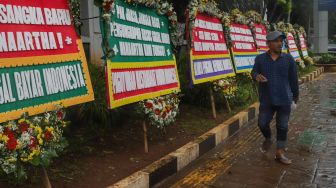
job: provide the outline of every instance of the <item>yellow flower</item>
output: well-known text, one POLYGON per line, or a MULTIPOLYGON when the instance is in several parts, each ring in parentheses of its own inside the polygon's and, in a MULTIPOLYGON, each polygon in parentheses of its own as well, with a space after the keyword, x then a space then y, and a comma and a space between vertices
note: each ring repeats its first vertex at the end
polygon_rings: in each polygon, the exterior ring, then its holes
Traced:
POLYGON ((22 148, 22 143, 18 140, 17 139, 17 144, 16 149, 18 149, 22 148))
POLYGON ((67 122, 63 121, 61 121, 62 127, 66 128, 65 127, 67 126, 67 122))
POLYGON ((37 148, 33 150, 31 154, 28 156, 32 158, 34 156, 38 156, 40 153, 40 149, 38 146, 37 148))
POLYGON ((16 162, 16 158, 12 157, 6 160, 11 163, 16 162))
POLYGON ((8 136, 1 134, 0 135, 0 141, 2 141, 6 144, 9 139, 8 136))
POLYGON ((28 161, 33 160, 34 157, 39 155, 40 153, 40 148, 37 147, 37 148, 32 151, 27 157, 21 157, 21 159, 23 162, 27 162, 28 161))
POLYGON ((4 141, 2 142, 7 143, 8 139, 9 140, 8 136, 4 135, 5 134, 0 134, 0 141, 4 141))
POLYGON ((41 134, 42 132, 42 131, 41 127, 37 126, 34 127, 34 128, 37 134, 41 134))
POLYGON ((20 157, 21 161, 26 162, 28 161, 28 158, 26 157, 21 157, 21 159, 20 157))
POLYGON ((54 132, 54 128, 52 127, 48 127, 50 126, 46 127, 46 130, 52 133, 54 132))
POLYGON ((5 126, 10 129, 13 127, 13 124, 11 123, 9 123, 5 126))
POLYGON ((22 118, 20 119, 19 119, 18 123, 20 124, 21 123, 25 121, 26 120, 22 118))
POLYGON ((231 86, 229 87, 225 89, 224 89, 223 93, 224 91, 224 94, 229 95, 233 95, 237 90, 238 89, 237 86, 231 86))
POLYGON ((209 1, 207 0, 202 0, 201 2, 204 4, 205 4, 209 1))
POLYGON ((43 144, 43 140, 40 136, 36 137, 38 138, 38 142, 40 146, 41 145, 43 144))

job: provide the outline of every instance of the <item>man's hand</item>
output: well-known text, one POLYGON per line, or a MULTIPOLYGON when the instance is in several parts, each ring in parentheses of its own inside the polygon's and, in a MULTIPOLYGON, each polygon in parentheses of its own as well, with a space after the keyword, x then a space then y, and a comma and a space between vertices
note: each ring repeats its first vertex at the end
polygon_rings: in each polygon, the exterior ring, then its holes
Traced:
POLYGON ((266 77, 260 74, 259 73, 256 77, 256 81, 259 82, 267 82, 268 81, 266 77))

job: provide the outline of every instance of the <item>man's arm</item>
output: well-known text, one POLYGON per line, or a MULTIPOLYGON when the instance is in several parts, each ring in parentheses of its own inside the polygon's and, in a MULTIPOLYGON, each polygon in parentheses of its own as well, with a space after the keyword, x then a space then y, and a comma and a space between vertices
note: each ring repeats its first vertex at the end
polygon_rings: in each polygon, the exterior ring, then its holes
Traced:
POLYGON ((289 82, 291 89, 291 90, 293 94, 293 100, 296 104, 299 98, 299 92, 298 75, 297 70, 296 63, 293 57, 291 56, 290 56, 289 74, 289 82))
POLYGON ((257 78, 257 75, 261 73, 260 62, 258 57, 255 58, 255 63, 252 70, 251 75, 253 79, 253 80, 257 81, 256 76, 257 78))

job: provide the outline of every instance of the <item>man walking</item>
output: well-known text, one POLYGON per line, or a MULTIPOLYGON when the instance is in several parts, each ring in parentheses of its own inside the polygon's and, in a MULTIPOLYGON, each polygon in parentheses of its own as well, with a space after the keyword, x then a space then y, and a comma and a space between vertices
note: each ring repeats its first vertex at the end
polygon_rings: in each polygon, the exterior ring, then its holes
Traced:
POLYGON ((297 70, 295 61, 291 55, 282 53, 283 40, 285 39, 285 35, 281 32, 275 31, 269 33, 266 38, 269 49, 269 51, 259 55, 255 59, 255 64, 251 74, 254 80, 259 83, 259 96, 260 104, 258 125, 265 139, 265 140, 262 146, 262 151, 267 152, 270 148, 272 144, 272 138, 270 126, 270 123, 273 118, 274 114, 276 114, 276 124, 277 134, 276 138, 277 142, 276 147, 277 147, 275 157, 276 160, 284 164, 290 164, 293 162, 285 156, 285 147, 287 139, 288 123, 291 111, 291 105, 293 101, 297 103, 299 96, 299 92, 297 70))

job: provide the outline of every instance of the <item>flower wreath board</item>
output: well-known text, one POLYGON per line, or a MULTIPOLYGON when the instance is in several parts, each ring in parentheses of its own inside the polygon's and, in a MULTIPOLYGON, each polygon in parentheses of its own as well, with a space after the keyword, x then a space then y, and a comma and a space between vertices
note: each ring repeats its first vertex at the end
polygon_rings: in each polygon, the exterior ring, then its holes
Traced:
POLYGON ((261 23, 254 23, 255 32, 257 47, 258 45, 258 51, 260 54, 265 52, 268 51, 267 40, 266 38, 267 34, 267 28, 261 23))
POLYGON ((308 57, 308 49, 306 43, 306 41, 303 34, 301 32, 299 35, 299 41, 300 47, 303 57, 304 58, 308 57))
POLYGON ((93 92, 82 42, 77 35, 74 28, 68 2, 67 0, 48 1, 46 0, 27 0, 23 1, 11 0, 0 0, 0 111, 0 123, 20 118, 22 114, 28 112, 29 115, 34 115, 49 111, 55 110, 57 105, 61 103, 65 107, 94 100, 93 92))
MULTIPOLYGON (((216 17, 210 15, 205 12, 196 12, 196 16, 195 19, 186 18, 194 24, 191 24, 191 36, 190 63, 191 75, 193 84, 198 84, 202 83, 216 80, 230 76, 235 75, 234 69, 231 60, 231 55, 226 43, 225 36, 222 23, 220 19, 216 17)), ((210 1, 206 3, 213 3, 210 1)), ((190 17, 194 15, 189 14, 190 17)))
POLYGON ((238 23, 231 23, 230 31, 230 35, 232 42, 232 51, 236 72, 238 73, 251 71, 253 67, 255 58, 259 53, 255 44, 255 43, 251 30, 248 25, 246 25, 238 23))
POLYGON ((167 7, 160 2, 154 2, 154 5, 149 5, 152 1, 143 2, 119 0, 111 1, 105 5, 101 12, 102 18, 102 25, 110 27, 102 27, 103 38, 107 38, 108 49, 113 50, 113 55, 107 57, 106 79, 107 85, 109 108, 115 108, 120 106, 171 93, 178 91, 180 86, 177 71, 176 62, 171 43, 171 39, 170 30, 171 24, 168 13, 164 14, 158 8, 154 8, 161 3, 161 8, 167 7), (111 9, 106 14, 106 8, 111 9))
POLYGON ((286 38, 283 42, 282 50, 282 54, 283 53, 287 54, 288 52, 288 42, 286 38))
POLYGON ((296 61, 301 61, 301 60, 298 48, 296 44, 295 39, 292 33, 289 32, 285 35, 287 36, 288 48, 289 53, 291 54, 296 61))

